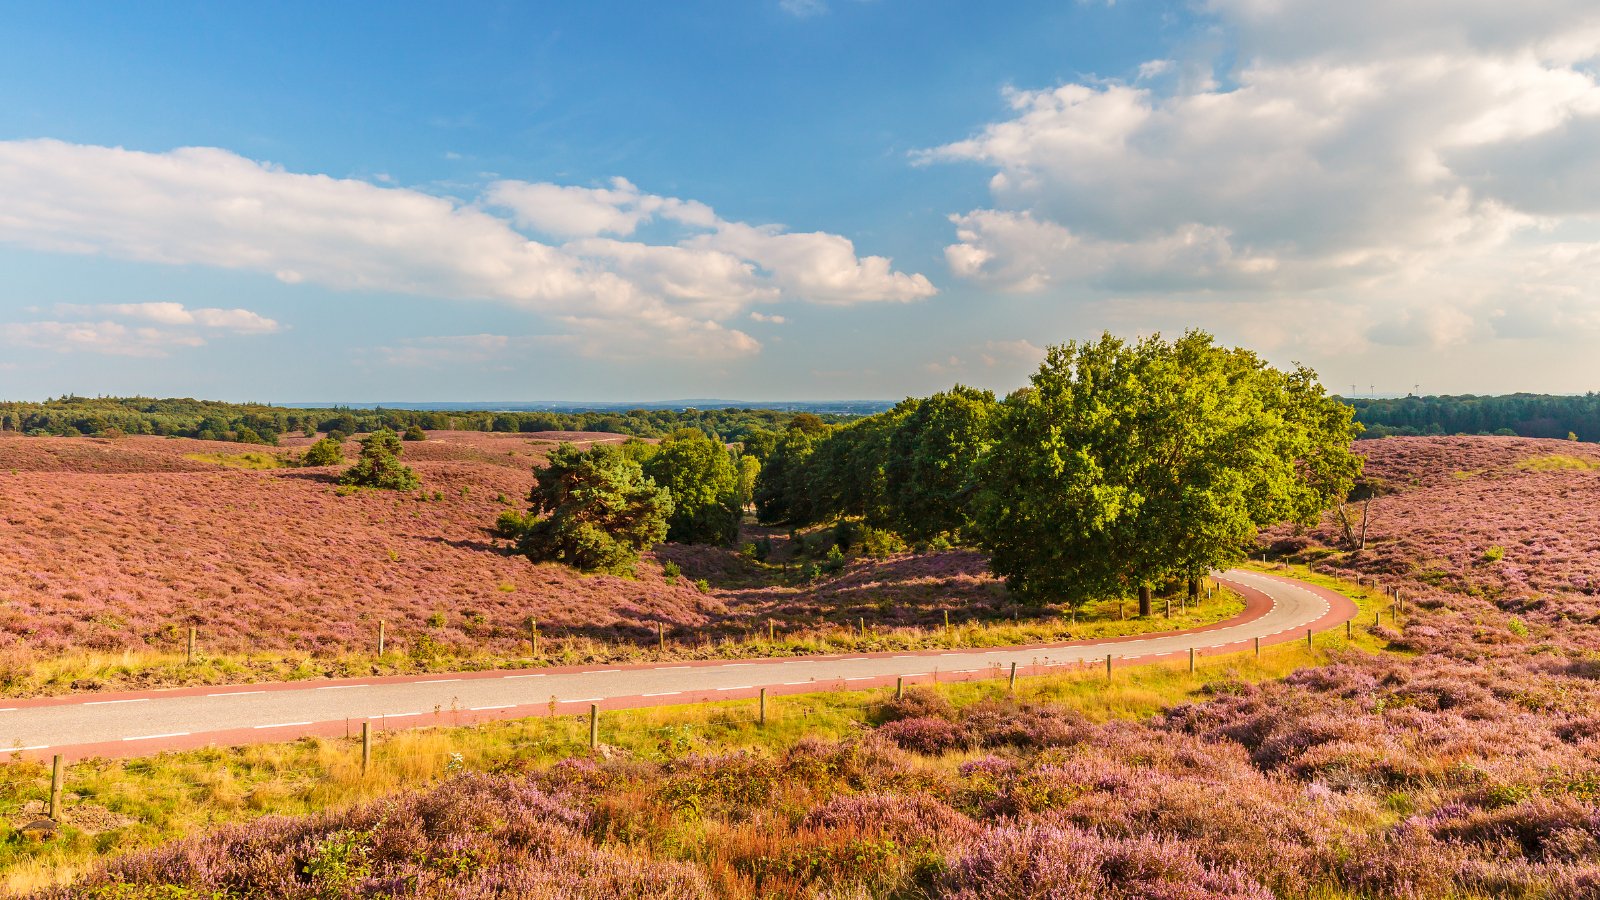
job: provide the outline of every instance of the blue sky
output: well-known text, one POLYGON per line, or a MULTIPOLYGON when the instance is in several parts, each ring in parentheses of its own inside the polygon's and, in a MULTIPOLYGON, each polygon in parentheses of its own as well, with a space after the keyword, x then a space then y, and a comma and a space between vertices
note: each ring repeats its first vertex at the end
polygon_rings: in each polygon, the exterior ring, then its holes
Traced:
POLYGON ((0 35, 0 396, 148 393, 278 401, 901 397, 964 382, 1005 390, 1021 384, 1047 344, 1097 335, 1205 328, 1281 363, 1307 362, 1339 391, 1584 391, 1600 380, 1600 167, 1589 150, 1600 136, 1600 18, 1588 3, 1551 0, 1508 11, 1486 0, 1320 3, 1311 0, 988 4, 895 0, 706 3, 438 4, 9 4, 0 35))

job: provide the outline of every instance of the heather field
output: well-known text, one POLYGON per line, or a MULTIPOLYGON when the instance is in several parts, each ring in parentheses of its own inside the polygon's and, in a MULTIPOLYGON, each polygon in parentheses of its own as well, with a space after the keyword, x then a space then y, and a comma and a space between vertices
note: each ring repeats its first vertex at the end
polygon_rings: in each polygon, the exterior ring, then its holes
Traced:
POLYGON ((1204 685, 1158 693, 1164 702, 1108 718, 1086 714, 1085 696, 1040 689, 1015 700, 999 695, 911 693, 904 701, 882 700, 856 730, 736 751, 676 741, 554 765, 510 762, 430 788, 320 816, 264 819, 119 859, 59 896, 92 897, 759 897, 1138 898, 1600 898, 1600 605, 1591 586, 1599 575, 1600 454, 1570 442, 1491 438, 1401 438, 1364 443, 1369 472, 1396 490, 1374 502, 1367 550, 1349 551, 1334 525, 1268 536, 1281 558, 1323 573, 1381 579, 1407 596, 1407 615, 1365 627, 1351 646, 1335 640, 1302 670, 1263 680, 1224 669, 1204 673, 1204 685))
MULTIPOLYGON (((579 574, 562 565, 533 565, 488 530, 500 510, 522 507, 536 467, 559 442, 616 442, 615 434, 432 432, 429 440, 404 443, 404 459, 423 479, 421 492, 344 491, 334 481, 340 467, 300 468, 283 464, 313 441, 288 437, 279 449, 143 435, 111 439, 0 436, 0 631, 0 681, 10 695, 194 682, 227 682, 521 664, 531 655, 529 619, 539 623, 541 659, 569 664, 634 658, 665 630, 673 655, 690 657, 897 649, 948 643, 943 623, 1006 622, 1017 612, 979 554, 961 550, 852 559, 842 570, 813 582, 803 579, 785 532, 749 528, 747 538, 768 538, 776 549, 764 566, 729 548, 664 544, 640 561, 632 578, 579 574), (198 629, 200 660, 177 666, 182 657, 189 626, 198 629), (379 621, 385 622, 387 657, 373 659, 379 621)), ((1176 619, 1122 622, 1114 605, 1090 609, 1079 627, 1052 617, 1009 629, 960 632, 964 644, 1033 642, 1205 624, 1238 611, 1225 602, 1176 619)))

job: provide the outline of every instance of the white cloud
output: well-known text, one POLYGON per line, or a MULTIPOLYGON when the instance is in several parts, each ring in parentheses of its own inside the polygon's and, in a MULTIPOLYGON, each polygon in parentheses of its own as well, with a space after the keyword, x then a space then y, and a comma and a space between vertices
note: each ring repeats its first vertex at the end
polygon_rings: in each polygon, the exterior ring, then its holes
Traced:
MULTIPOLYGON (((204 265, 268 273, 288 284, 308 282, 346 290, 372 290, 452 299, 497 301, 550 318, 570 329, 577 343, 591 353, 750 354, 760 345, 727 324, 754 304, 782 297, 829 304, 907 301, 935 293, 926 277, 898 272, 883 257, 859 257, 846 237, 721 220, 704 203, 644 193, 623 178, 599 189, 500 181, 489 186, 478 204, 353 180, 293 173, 216 148, 185 148, 159 154, 31 139, 0 144, 0 240, 38 249, 182 265, 204 265), (649 221, 678 230, 678 240, 662 244, 620 241, 649 221), (513 225, 569 241, 559 246, 528 238, 513 225), (642 343, 627 336, 641 328, 654 329, 657 340, 642 343)), ((228 311, 191 311, 196 323, 245 330, 252 324, 228 311)))
POLYGON ((1208 5, 1239 56, 1237 69, 1162 90, 1142 82, 1173 68, 1165 59, 1144 64, 1133 83, 1097 81, 1007 92, 1011 113, 971 137, 923 152, 918 161, 976 163, 989 169, 992 206, 953 215, 957 239, 945 252, 955 275, 1003 290, 1055 293, 1084 303, 1147 294, 1186 295, 1200 310, 1228 299, 1235 322, 1259 314, 1262 301, 1362 308, 1363 317, 1330 316, 1366 339, 1435 347, 1518 333, 1521 310, 1577 327, 1600 328, 1600 279, 1589 269, 1544 266, 1538 302, 1530 299, 1526 280, 1563 226, 1600 220, 1600 165, 1592 149, 1600 138, 1600 5, 1572 0, 1517 6, 1493 0, 1347 0, 1210 0, 1208 5))
POLYGON ((190 309, 176 302, 150 302, 146 303, 85 305, 61 304, 54 307, 53 314, 66 318, 26 322, 0 323, 0 342, 63 352, 82 351, 135 357, 163 357, 175 349, 204 346, 210 337, 222 332, 243 335, 271 334, 282 330, 279 322, 245 309, 198 308, 190 309))
POLYGON ((786 317, 776 314, 765 314, 758 311, 751 311, 749 315, 752 320, 763 323, 776 324, 785 324, 787 321, 786 317))
POLYGON ((55 309, 62 314, 101 315, 147 321, 163 325, 191 325, 243 334, 270 334, 282 330, 278 322, 246 309, 200 308, 190 309, 177 302, 134 303, 90 305, 58 305, 55 309))

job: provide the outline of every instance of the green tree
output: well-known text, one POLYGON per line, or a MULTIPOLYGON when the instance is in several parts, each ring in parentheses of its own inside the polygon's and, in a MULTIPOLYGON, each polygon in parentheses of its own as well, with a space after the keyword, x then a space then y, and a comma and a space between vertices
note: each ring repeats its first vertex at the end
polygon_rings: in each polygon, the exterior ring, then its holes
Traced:
POLYGON ((754 496, 758 518, 763 524, 789 521, 801 523, 810 521, 813 507, 806 493, 807 463, 814 450, 814 440, 810 434, 800 429, 788 429, 777 439, 764 463, 755 485, 754 496))
POLYGON ((421 484, 414 472, 399 461, 402 450, 400 439, 395 433, 386 429, 381 429, 371 433, 361 441, 362 448, 357 463, 343 473, 339 479, 342 484, 393 490, 413 490, 421 484))
POLYGON ((1076 605, 1094 597, 1138 595, 1147 615, 1151 587, 1237 562, 1250 550, 1260 526, 1287 520, 1311 523, 1332 501, 1347 495, 1361 465, 1348 448, 1357 431, 1348 409, 1327 396, 1310 370, 1277 371, 1248 351, 1218 347, 1204 332, 1191 332, 1171 344, 1157 336, 1132 344, 1113 337, 1051 348, 1030 386, 1009 396, 995 417, 994 444, 979 467, 978 531, 993 568, 1019 596, 1035 601, 1060 599, 1076 605))
POLYGON ((426 433, 423 428, 416 424, 412 424, 403 434, 402 440, 411 442, 426 441, 427 437, 426 433))
POLYGON ((301 465, 310 467, 327 466, 342 464, 344 460, 344 455, 341 443, 331 438, 323 438, 310 445, 301 457, 301 465))
POLYGON ((977 464, 989 447, 993 418, 998 406, 994 393, 958 385, 951 390, 922 400, 907 401, 895 409, 899 416, 889 437, 883 465, 884 516, 881 525, 912 541, 925 541, 943 533, 961 535, 972 530, 971 500, 976 488, 977 464))
POLYGON ((731 544, 737 537, 741 514, 739 498, 739 470, 727 449, 697 429, 682 429, 665 438, 643 465, 644 472, 657 484, 670 490, 674 509, 668 520, 668 540, 685 543, 731 544))
POLYGON ((528 523, 517 546, 532 560, 561 562, 584 571, 627 572, 639 553, 666 538, 668 517, 673 513, 673 500, 668 490, 658 486, 644 474, 640 465, 615 445, 599 444, 584 452, 571 444, 562 444, 550 455, 547 465, 536 473, 536 483, 529 496, 531 506, 528 523))

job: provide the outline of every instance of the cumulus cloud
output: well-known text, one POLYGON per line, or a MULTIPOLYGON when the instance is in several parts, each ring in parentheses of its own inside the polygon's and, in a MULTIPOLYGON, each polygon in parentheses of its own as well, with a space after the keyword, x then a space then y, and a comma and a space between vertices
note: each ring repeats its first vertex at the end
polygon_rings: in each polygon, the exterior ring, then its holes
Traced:
POLYGON ((58 304, 52 311, 59 319, 0 324, 0 342, 65 352, 80 351, 136 357, 164 357, 173 350, 203 346, 209 338, 220 334, 252 335, 269 334, 282 330, 279 322, 243 308, 188 308, 176 302, 151 302, 145 303, 88 305, 58 304))
MULTIPOLYGON (((1161 87, 1145 82, 1173 68, 1165 59, 1143 64, 1131 82, 1099 81, 1006 91, 1010 114, 964 139, 922 152, 918 161, 974 163, 990 170, 991 206, 952 215, 957 240, 945 252, 955 275, 1005 291, 1052 291, 1081 298, 1181 292, 1212 301, 1221 294, 1247 306, 1266 298, 1321 298, 1326 306, 1368 304, 1367 336, 1395 343, 1438 346, 1465 341, 1518 299, 1524 273, 1561 226, 1600 215, 1600 171, 1592 149, 1600 135, 1600 88, 1593 63, 1600 55, 1600 6, 1575 0, 1516 6, 1488 0, 1349 0, 1208 0, 1239 64, 1210 78, 1161 87), (1466 285, 1455 274, 1468 267, 1477 279, 1466 285)), ((1600 283, 1579 272, 1565 286, 1593 298, 1600 283)))
MULTIPOLYGON (((471 202, 322 175, 293 173, 216 148, 183 148, 161 154, 42 140, 0 142, 0 240, 39 249, 179 265, 204 265, 269 273, 285 283, 309 282, 336 288, 499 302, 548 317, 568 328, 586 353, 618 353, 749 354, 760 345, 727 324, 755 303, 780 298, 831 304, 901 302, 931 296, 935 290, 924 276, 897 272, 885 257, 858 256, 848 238, 825 233, 790 233, 781 227, 723 220, 703 203, 645 193, 622 178, 601 189, 499 180, 471 202), (621 240, 649 221, 678 231, 666 244, 621 240), (657 340, 642 343, 629 335, 654 328, 657 340)), ((253 324, 217 309, 189 314, 243 327, 253 324)))
POLYGON ((809 18, 827 13, 829 8, 824 0, 779 0, 778 7, 785 12, 797 18, 809 18))

